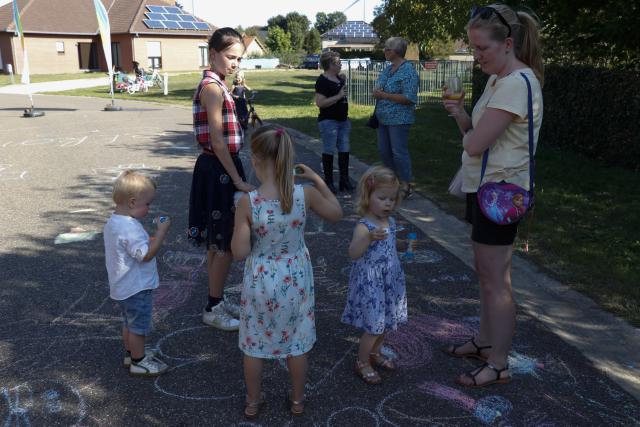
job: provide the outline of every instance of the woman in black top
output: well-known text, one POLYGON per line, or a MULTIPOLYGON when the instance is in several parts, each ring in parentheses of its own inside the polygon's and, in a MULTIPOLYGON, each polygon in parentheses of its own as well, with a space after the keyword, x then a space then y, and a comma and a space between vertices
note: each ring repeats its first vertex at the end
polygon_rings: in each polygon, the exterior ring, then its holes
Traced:
POLYGON ((324 180, 329 188, 333 193, 337 192, 333 182, 333 159, 336 148, 338 152, 338 160, 340 175, 339 187, 340 191, 352 191, 354 187, 350 184, 348 171, 350 146, 349 139, 351 124, 348 118, 348 101, 345 75, 340 74, 341 65, 339 54, 335 52, 325 52, 320 57, 320 63, 324 71, 318 78, 315 85, 315 98, 316 104, 319 108, 318 124, 323 145, 322 161, 324 173, 324 180))

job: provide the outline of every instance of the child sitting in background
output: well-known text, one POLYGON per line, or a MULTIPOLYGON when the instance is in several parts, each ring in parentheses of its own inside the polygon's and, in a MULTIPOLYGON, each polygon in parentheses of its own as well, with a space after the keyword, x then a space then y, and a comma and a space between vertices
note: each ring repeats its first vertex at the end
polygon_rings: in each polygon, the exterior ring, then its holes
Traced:
POLYGON ((314 310, 313 273, 309 253, 304 240, 304 228, 309 208, 326 220, 336 223, 342 216, 342 210, 336 198, 319 176, 305 165, 296 165, 296 178, 311 180, 316 186, 294 185, 294 150, 291 138, 284 129, 271 126, 264 126, 255 131, 251 138, 251 161, 260 184, 259 188, 240 198, 235 215, 235 227, 231 246, 234 259, 241 260, 246 258, 241 303, 239 346, 244 354, 244 371, 247 393, 244 413, 247 418, 256 418, 264 401, 261 385, 263 359, 285 359, 291 377, 292 389, 288 396, 290 413, 301 416, 304 412, 304 389, 308 366, 307 355, 316 341, 314 310))
POLYGON ((347 304, 342 316, 342 322, 365 330, 360 339, 358 355, 355 365, 356 374, 367 384, 379 384, 382 380, 375 367, 390 370, 396 369, 394 362, 381 354, 386 330, 395 330, 399 324, 407 321, 407 304, 404 273, 396 250, 396 221, 391 215, 399 200, 400 184, 394 172, 385 167, 375 166, 366 171, 361 178, 358 185, 358 212, 362 217, 355 228, 349 250, 349 256, 354 260, 350 274, 347 304))
POLYGON ((121 308, 124 322, 122 334, 124 346, 127 353, 124 362, 131 375, 148 376, 160 375, 168 369, 167 365, 156 357, 156 353, 149 349, 145 350, 145 337, 152 331, 152 290, 159 286, 159 279, 155 258, 166 236, 171 222, 168 217, 158 217, 155 239, 151 240, 139 220, 145 217, 155 196, 156 186, 150 178, 127 169, 120 175, 114 185, 112 196, 116 205, 115 210, 104 227, 105 258, 111 298, 117 301, 121 308))

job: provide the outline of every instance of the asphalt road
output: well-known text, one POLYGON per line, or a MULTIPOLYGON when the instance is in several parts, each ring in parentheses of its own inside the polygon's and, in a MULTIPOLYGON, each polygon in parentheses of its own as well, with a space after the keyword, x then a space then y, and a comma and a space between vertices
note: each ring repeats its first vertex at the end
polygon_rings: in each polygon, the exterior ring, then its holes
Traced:
MULTIPOLYGON (((0 101, 0 321, 0 424, 7 426, 194 426, 198 425, 455 426, 493 425, 506 426, 640 426, 640 403, 598 371, 585 357, 531 317, 520 313, 510 361, 514 378, 511 384, 471 391, 452 382, 459 372, 473 368, 475 363, 449 358, 438 350, 444 344, 461 340, 477 331, 479 310, 476 276, 471 269, 400 217, 399 222, 419 235, 417 257, 406 265, 410 322, 389 336, 386 351, 395 358, 401 369, 385 376, 382 386, 367 386, 355 376, 353 369, 359 332, 340 323, 350 265, 346 252, 356 217, 350 196, 340 196, 346 217, 336 225, 326 224, 311 214, 305 237, 314 263, 318 341, 311 353, 306 412, 303 418, 293 418, 286 412, 285 401, 288 379, 284 366, 276 362, 266 363, 263 386, 268 400, 258 420, 248 423, 242 416, 244 388, 237 334, 217 331, 201 324, 200 314, 207 295, 203 249, 191 247, 184 239, 191 173, 198 151, 192 139, 190 109, 123 101, 123 112, 102 112, 105 100, 36 96, 37 103, 47 114, 37 119, 20 118, 24 96, 3 95, 0 101), (108 296, 101 229, 111 212, 111 188, 114 178, 125 168, 139 169, 155 177, 159 185, 154 208, 169 212, 174 218, 172 230, 158 258, 161 286, 156 293, 154 310, 155 330, 148 341, 157 346, 173 369, 158 379, 133 378, 121 367, 120 314, 108 296)), ((234 264, 226 292, 229 298, 238 299, 242 265, 234 264)), ((319 157, 299 145, 297 158, 319 171, 319 157)))

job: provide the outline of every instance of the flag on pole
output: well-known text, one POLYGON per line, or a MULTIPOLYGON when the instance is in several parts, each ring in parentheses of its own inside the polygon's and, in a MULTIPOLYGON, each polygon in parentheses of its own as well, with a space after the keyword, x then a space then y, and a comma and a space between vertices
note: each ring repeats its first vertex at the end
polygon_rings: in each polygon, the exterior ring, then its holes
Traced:
POLYGON ((111 91, 112 97, 114 92, 113 83, 112 54, 111 51, 110 26, 108 14, 103 4, 100 0, 93 0, 96 12, 99 30, 102 42, 103 49, 108 70, 110 82, 111 91))
MULTIPOLYGON (((17 4, 17 0, 13 0, 13 16, 16 29, 20 39, 21 46, 23 53, 23 64, 21 76, 21 82, 24 84, 29 85, 30 81, 29 69, 29 65, 27 51, 25 47, 25 42, 23 28, 21 23, 19 9, 17 4)), ((29 96, 31 100, 33 99, 29 90, 29 96)))

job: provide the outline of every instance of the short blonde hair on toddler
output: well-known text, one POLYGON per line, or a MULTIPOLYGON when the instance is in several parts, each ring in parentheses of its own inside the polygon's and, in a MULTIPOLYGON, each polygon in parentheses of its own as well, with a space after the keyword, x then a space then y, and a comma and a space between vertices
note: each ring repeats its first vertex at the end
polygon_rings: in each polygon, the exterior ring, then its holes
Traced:
POLYGON ((387 185, 396 186, 396 201, 394 208, 398 204, 400 197, 400 183, 395 173, 385 166, 372 166, 360 178, 357 188, 357 200, 358 214, 361 216, 365 216, 369 211, 369 201, 371 193, 378 187, 382 185, 387 185))
POLYGON ((118 177, 115 182, 112 193, 112 197, 114 202, 119 205, 126 204, 130 197, 135 197, 145 190, 156 189, 156 185, 154 181, 148 177, 132 170, 124 170, 118 177))

